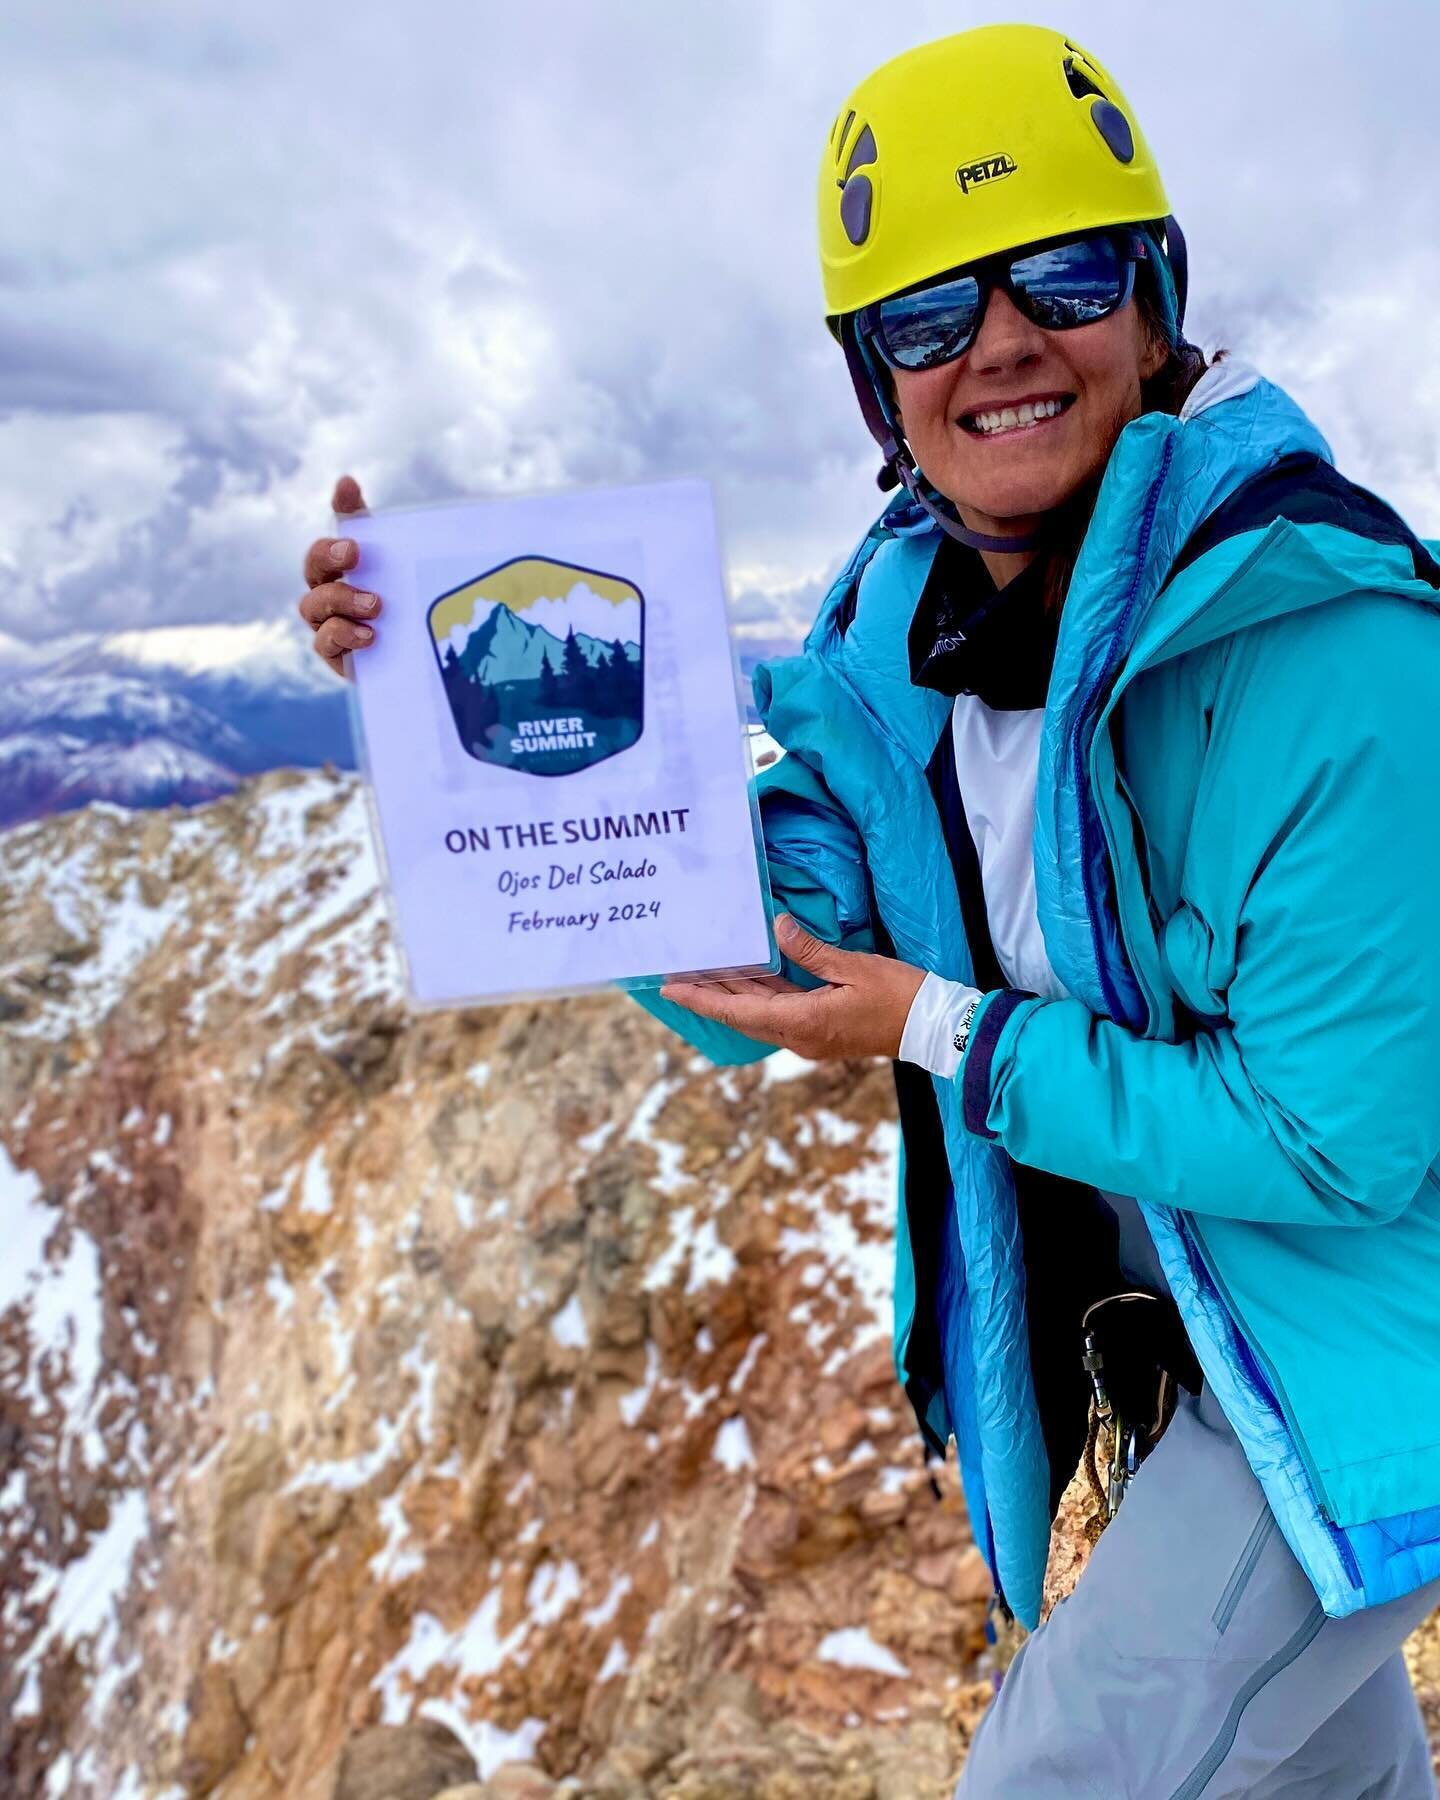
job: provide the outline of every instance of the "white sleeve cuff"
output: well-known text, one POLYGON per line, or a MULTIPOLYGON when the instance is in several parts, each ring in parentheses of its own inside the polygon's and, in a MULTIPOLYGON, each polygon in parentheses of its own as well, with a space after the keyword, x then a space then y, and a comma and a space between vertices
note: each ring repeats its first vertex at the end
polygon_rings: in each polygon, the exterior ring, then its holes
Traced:
POLYGON ((961 1059, 952 1042, 961 1018, 969 1004, 981 997, 981 991, 965 984, 949 980, 929 971, 916 993, 905 1024, 899 1051, 900 1060, 915 1063, 947 1079, 955 1075, 961 1059))

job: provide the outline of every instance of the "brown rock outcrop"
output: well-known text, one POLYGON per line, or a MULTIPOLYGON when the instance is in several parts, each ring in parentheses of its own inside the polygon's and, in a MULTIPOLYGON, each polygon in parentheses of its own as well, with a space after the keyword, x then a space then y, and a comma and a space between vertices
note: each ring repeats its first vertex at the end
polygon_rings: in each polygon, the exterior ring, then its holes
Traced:
POLYGON ((454 1734, 483 1783, 574 1782, 595 1793, 869 1792, 890 1765, 950 1771, 962 1741, 949 1716, 979 1648, 984 1595, 953 1475, 937 1502, 887 1356, 896 1137, 884 1064, 713 1070, 619 996, 411 1018, 404 1013, 353 780, 279 774, 193 814, 74 813, 0 838, 3 1178, 23 1260, 6 1295, 0 1447, 7 1490, 0 1645, 0 1766, 10 1793, 223 1795, 320 1800, 364 1777, 356 1749, 426 1720, 454 1734))

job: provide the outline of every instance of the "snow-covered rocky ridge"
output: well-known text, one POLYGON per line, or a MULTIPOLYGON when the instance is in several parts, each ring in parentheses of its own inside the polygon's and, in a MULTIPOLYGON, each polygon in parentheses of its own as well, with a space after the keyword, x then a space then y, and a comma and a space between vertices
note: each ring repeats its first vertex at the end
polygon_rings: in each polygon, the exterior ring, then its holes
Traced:
POLYGON ((346 1800, 377 1743, 429 1756, 437 1739, 482 1777, 515 1760, 537 1764, 534 1792, 604 1795, 947 1794, 985 1687, 977 1668, 986 1583, 950 1470, 935 1493, 887 1357, 896 1139, 885 1064, 811 1065, 786 1055, 744 1070, 713 1070, 621 997, 406 1017, 353 776, 268 774, 211 806, 137 814, 99 805, 0 835, 0 1217, 0 1790, 18 1796, 346 1800))

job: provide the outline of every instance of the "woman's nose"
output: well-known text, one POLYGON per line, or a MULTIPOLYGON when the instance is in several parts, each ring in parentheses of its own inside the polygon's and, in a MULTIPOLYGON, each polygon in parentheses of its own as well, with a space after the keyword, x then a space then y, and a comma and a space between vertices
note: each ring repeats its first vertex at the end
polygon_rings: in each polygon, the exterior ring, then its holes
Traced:
POLYGON ((997 287, 992 292, 968 357, 968 366, 972 373, 991 372, 1013 366, 1040 354, 1045 344, 1045 332, 1018 309, 1005 291, 997 287))

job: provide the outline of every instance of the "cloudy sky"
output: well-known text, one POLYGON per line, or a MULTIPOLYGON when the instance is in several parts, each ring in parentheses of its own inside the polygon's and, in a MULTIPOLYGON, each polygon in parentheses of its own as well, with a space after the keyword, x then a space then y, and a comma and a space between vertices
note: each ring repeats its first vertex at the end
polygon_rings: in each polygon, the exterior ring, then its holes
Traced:
MULTIPOLYGON (((716 483, 731 581, 745 617, 807 623, 818 589, 875 508, 874 458, 821 316, 812 209, 818 155, 841 99, 866 70, 911 44, 1000 15, 969 3, 779 0, 367 4, 193 0, 10 0, 0 21, 0 138, 7 175, 0 247, 0 628, 36 640, 67 630, 291 615, 304 543, 326 528, 334 476, 352 470, 374 503, 699 473, 716 483)), ((1231 345, 1293 390, 1331 438, 1342 468, 1398 503, 1422 533, 1440 535, 1440 126, 1434 83, 1440 16, 1432 0, 1361 10, 1350 0, 1207 0, 1158 9, 1151 0, 1074 0, 1027 16, 1063 28, 1112 69, 1141 118, 1192 246, 1192 336, 1231 345)))

